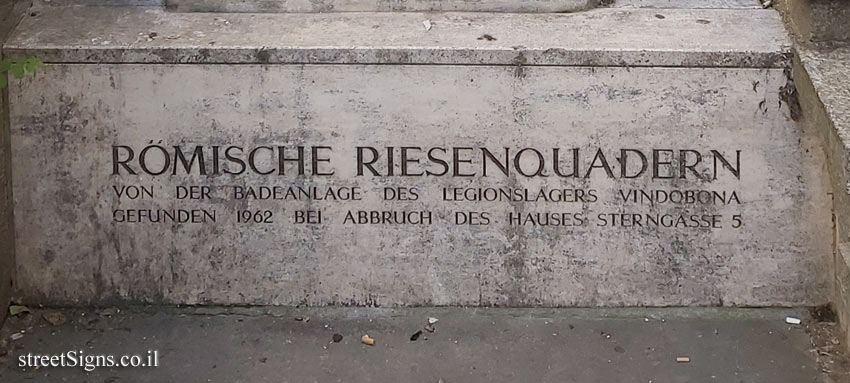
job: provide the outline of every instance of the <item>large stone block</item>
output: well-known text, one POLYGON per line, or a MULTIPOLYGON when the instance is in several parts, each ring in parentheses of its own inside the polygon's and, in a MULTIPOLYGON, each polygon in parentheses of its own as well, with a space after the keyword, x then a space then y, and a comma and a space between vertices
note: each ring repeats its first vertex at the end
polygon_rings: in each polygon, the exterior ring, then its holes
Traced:
MULTIPOLYGON (((181 53, 194 54, 203 41, 175 47, 179 38, 125 43, 137 31, 124 25, 86 33, 108 41, 106 49, 62 40, 58 29, 22 30, 7 47, 13 52, 42 53, 53 61, 37 78, 11 86, 12 141, 18 263, 17 293, 28 302, 83 303, 121 300, 178 303, 268 304, 599 306, 646 305, 799 305, 824 303, 828 298, 831 241, 829 205, 817 136, 797 126, 788 107, 787 46, 785 37, 736 36, 746 43, 721 54, 710 49, 732 43, 705 34, 700 41, 649 40, 657 51, 606 49, 596 52, 570 48, 584 43, 568 40, 550 45, 521 40, 512 55, 473 37, 482 33, 510 35, 498 27, 532 25, 536 17, 449 15, 446 20, 472 20, 459 34, 439 30, 428 45, 410 33, 395 34, 396 46, 358 45, 369 33, 353 30, 345 47, 317 49, 297 35, 285 36, 296 44, 264 44, 258 61, 245 55, 257 41, 213 49, 187 66, 181 53), (463 61, 447 66, 439 52, 463 61), (241 65, 219 65, 229 56, 241 65), (53 58, 79 57, 82 64, 53 58)), ((635 28, 622 20, 643 20, 655 28, 687 24, 697 28, 680 34, 700 35, 750 13, 675 11, 635 11, 606 10, 568 20, 551 15, 539 35, 568 35, 570 20, 609 20, 594 28, 635 28)), ((156 36, 176 35, 212 16, 181 14, 159 24, 156 36)), ((219 37, 205 31, 204 39, 235 39, 246 20, 279 20, 231 15, 223 16, 236 28, 219 37)), ((775 15, 753 10, 754 15, 775 22, 775 15)), ((406 21, 385 26, 407 31, 406 21)), ((630 42, 613 38, 608 47, 630 42)))

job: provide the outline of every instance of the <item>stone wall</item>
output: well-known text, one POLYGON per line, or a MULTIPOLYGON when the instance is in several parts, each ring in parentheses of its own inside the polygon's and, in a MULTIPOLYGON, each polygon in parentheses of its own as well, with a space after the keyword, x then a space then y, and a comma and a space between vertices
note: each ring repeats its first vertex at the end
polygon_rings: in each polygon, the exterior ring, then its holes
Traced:
POLYGON ((178 303, 182 304, 558 306, 819 305, 829 298, 828 262, 832 255, 829 202, 823 181, 821 145, 795 123, 786 72, 790 41, 776 12, 761 10, 602 9, 574 14, 435 14, 426 16, 408 13, 263 15, 153 12, 149 10, 44 8, 38 18, 27 17, 4 47, 10 53, 43 58, 47 65, 37 77, 10 85, 16 230, 16 299, 33 304, 178 303), (141 173, 163 164, 150 145, 161 145, 185 153, 201 148, 205 170, 141 173), (249 147, 250 173, 220 162, 236 146, 249 147), (328 187, 358 189, 357 197, 325 198, 328 187), (398 218, 398 213, 427 213, 429 218, 398 218), (308 147, 306 155, 292 161, 296 146, 308 147), (293 166, 311 157, 309 172, 293 166), (150 191, 140 196, 122 193, 132 188, 150 191), (185 220, 190 211, 211 218, 185 220), (317 193, 287 193, 301 186, 317 193), (187 186, 203 193, 186 198, 187 186), (128 163, 131 149, 142 163, 128 163), (706 196, 682 199, 683 191, 706 196), (281 190, 272 198, 260 188, 281 190), (735 165, 720 165, 719 156, 735 165))

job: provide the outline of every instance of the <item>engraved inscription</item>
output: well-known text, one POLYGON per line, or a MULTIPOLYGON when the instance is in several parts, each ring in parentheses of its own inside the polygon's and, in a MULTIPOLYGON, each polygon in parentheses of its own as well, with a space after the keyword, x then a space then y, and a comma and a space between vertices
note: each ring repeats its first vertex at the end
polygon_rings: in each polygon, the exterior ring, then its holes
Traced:
MULTIPOLYGON (((322 225, 334 223, 345 225, 458 225, 481 226, 500 224, 511 226, 665 228, 707 230, 742 227, 744 220, 741 214, 714 214, 711 207, 743 204, 737 190, 711 189, 711 182, 720 178, 739 181, 742 176, 741 150, 729 149, 541 148, 498 148, 465 146, 445 147, 391 146, 381 147, 357 146, 353 148, 354 158, 339 158, 332 146, 294 146, 276 143, 256 146, 220 145, 170 146, 155 144, 139 147, 116 145, 112 146, 110 170, 114 177, 145 175, 154 177, 185 176, 216 177, 227 176, 236 181, 245 174, 266 176, 270 184, 194 185, 175 185, 173 197, 182 205, 173 210, 120 208, 113 211, 113 221, 120 223, 158 223, 211 224, 232 216, 239 225, 322 225), (636 189, 625 186, 608 190, 582 186, 581 181, 594 176, 621 182, 641 178, 657 183, 659 189, 636 189), (517 177, 551 179, 575 183, 575 187, 517 187, 512 180, 517 177), (220 214, 227 201, 278 204, 286 213, 283 219, 272 204, 258 209, 238 209, 231 215, 220 214), (453 179, 442 186, 409 186, 393 185, 394 180, 403 180, 412 177, 453 179), (342 204, 343 208, 333 213, 317 208, 288 209, 288 203, 328 201, 342 204), (366 209, 357 204, 365 198, 376 198, 388 203, 405 203, 404 208, 366 209), (522 204, 524 208, 506 212, 482 208, 476 205, 493 204, 522 204), (380 177, 387 186, 365 190, 357 179, 380 177), (676 185, 676 180, 701 181, 705 189, 662 188, 676 185), (614 201, 623 211, 598 211, 593 207, 601 201, 614 201), (191 206, 192 201, 222 201, 221 207, 191 206), (338 176, 345 166, 353 178, 340 180, 338 176), (445 211, 434 209, 434 202, 450 204, 445 211), (318 180, 332 177, 332 184, 313 185, 318 180), (676 210, 658 211, 658 206, 672 205, 676 210), (476 185, 474 179, 487 180, 486 185, 476 185), (457 203, 471 208, 459 211, 457 203)), ((154 186, 114 183, 111 188, 118 199, 138 202, 155 198, 159 194, 154 186)))

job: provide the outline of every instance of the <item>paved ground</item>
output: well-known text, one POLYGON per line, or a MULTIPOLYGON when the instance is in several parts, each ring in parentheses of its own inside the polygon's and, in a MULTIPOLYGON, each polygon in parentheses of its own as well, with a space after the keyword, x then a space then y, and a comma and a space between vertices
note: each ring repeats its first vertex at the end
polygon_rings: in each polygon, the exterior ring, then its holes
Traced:
POLYGON ((2 330, 6 355, 0 358, 0 382, 449 382, 712 382, 781 383, 850 381, 845 362, 835 351, 841 348, 830 335, 810 337, 808 329, 826 328, 804 315, 804 325, 787 325, 785 315, 799 315, 795 310, 645 309, 596 310, 504 309, 406 309, 402 310, 347 308, 317 309, 185 309, 160 307, 97 311, 39 310, 9 319, 2 330), (146 354, 147 350, 158 350, 159 368, 99 368, 87 373, 81 368, 19 368, 19 358, 28 354, 56 355, 73 349, 89 354, 146 354), (410 336, 422 329, 430 316, 438 318, 434 332, 424 331, 415 342, 410 336), (362 344, 360 339, 366 333, 375 339, 374 347, 362 344), (23 337, 12 341, 10 336, 23 330, 23 337), (677 363, 677 357, 690 357, 689 363, 677 363), (339 343, 333 343, 334 333, 343 336, 339 343), (54 326, 47 319, 62 322, 54 326))

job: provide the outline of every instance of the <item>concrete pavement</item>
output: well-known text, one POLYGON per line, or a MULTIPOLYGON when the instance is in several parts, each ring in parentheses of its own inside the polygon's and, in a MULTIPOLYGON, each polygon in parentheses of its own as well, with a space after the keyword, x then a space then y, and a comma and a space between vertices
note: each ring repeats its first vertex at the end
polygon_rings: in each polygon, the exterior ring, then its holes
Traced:
POLYGON ((134 308, 99 310, 42 310, 9 319, 2 330, 7 355, 0 357, 0 381, 5 382, 486 382, 773 382, 850 382, 846 360, 842 358, 830 324, 819 323, 803 314, 803 325, 786 325, 785 316, 802 316, 798 310, 770 309, 491 309, 435 308, 393 309, 358 308, 134 308), (145 355, 148 350, 157 351, 158 367, 97 368, 87 373, 83 368, 19 367, 20 358, 29 355, 57 355, 72 350, 88 355, 145 355), (425 326, 429 317, 439 318, 433 332, 423 331, 414 342, 410 337, 425 326), (374 347, 361 344, 361 336, 367 334, 376 340, 374 347), (47 319, 64 323, 53 326, 47 319), (334 333, 343 337, 335 344, 334 333), (677 358, 688 358, 689 362, 677 362, 677 358))

